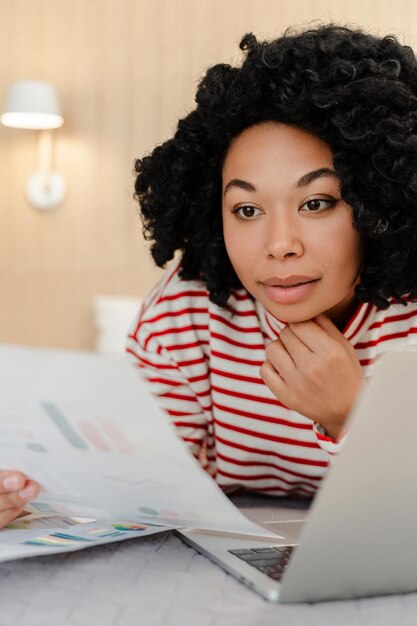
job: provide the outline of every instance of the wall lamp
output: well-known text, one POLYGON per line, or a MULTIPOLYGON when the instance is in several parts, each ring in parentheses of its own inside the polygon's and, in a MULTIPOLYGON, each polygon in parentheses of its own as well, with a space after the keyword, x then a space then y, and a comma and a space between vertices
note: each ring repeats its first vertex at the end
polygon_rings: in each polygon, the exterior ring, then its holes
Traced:
POLYGON ((39 141, 38 168, 28 179, 26 187, 26 196, 31 205, 38 209, 45 210, 53 209, 63 202, 66 191, 65 182, 61 174, 53 169, 53 141, 52 130, 62 126, 63 122, 55 87, 48 82, 33 80, 24 80, 13 83, 10 87, 7 95, 5 111, 0 118, 1 123, 6 126, 22 129, 34 129, 39 131, 39 141))

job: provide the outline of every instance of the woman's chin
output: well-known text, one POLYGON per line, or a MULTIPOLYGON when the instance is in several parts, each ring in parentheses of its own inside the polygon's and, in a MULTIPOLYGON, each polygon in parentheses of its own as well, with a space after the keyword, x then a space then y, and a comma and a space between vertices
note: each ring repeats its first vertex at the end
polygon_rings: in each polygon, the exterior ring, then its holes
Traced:
POLYGON ((275 318, 280 322, 285 324, 294 323, 299 323, 309 321, 311 320, 321 312, 290 313, 285 311, 278 311, 273 307, 266 307, 271 315, 275 318))

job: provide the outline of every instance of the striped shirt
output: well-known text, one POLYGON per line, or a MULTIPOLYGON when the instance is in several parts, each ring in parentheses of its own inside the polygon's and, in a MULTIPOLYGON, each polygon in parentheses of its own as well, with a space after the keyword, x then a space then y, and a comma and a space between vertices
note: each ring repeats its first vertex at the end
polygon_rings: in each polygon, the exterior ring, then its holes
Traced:
MULTIPOLYGON (((258 301, 252 299, 244 289, 233 291, 229 302, 236 312, 232 314, 210 302, 204 283, 180 280, 176 265, 168 271, 145 300, 128 339, 127 350, 140 368, 182 439, 223 489, 229 491, 239 487, 278 496, 292 495, 311 496, 317 490, 331 458, 341 445, 324 435, 319 425, 282 404, 263 382, 258 371, 266 358, 265 349, 269 342, 277 338, 285 325, 272 316, 258 301)), ((366 378, 371 376, 375 360, 380 354, 403 345, 417 344, 417 303, 409 303, 407 307, 395 303, 386 311, 379 310, 372 304, 360 304, 342 333, 354 346, 366 378)))

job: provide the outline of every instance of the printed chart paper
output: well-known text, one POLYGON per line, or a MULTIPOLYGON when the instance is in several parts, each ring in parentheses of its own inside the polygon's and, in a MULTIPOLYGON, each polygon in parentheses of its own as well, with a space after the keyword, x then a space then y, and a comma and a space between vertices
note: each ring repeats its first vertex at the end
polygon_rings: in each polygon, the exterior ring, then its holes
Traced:
POLYGON ((138 370, 124 355, 107 355, 84 352, 4 346, 0 346, 0 366, 3 374, 0 380, 0 468, 17 468, 41 484, 42 492, 29 509, 39 513, 102 519, 116 518, 141 523, 200 528, 271 537, 270 532, 253 523, 240 513, 199 465, 176 435, 142 379, 138 370))
POLYGON ((19 558, 69 552, 92 547, 99 545, 116 542, 162 532, 171 528, 158 526, 127 522, 119 519, 109 520, 97 520, 87 523, 77 523, 70 517, 54 516, 34 519, 20 518, 0 531, 0 562, 19 558))

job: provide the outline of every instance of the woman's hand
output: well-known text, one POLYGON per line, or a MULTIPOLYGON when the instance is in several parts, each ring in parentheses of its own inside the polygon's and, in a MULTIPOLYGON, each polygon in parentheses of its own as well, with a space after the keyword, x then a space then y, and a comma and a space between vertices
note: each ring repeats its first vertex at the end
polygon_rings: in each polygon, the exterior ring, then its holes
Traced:
POLYGON ((266 349, 267 359, 261 367, 260 374, 265 383, 278 399, 287 407, 321 424, 332 438, 337 439, 341 433, 343 425, 364 380, 361 366, 352 345, 336 327, 330 319, 322 314, 310 321, 288 324, 281 333, 279 339, 272 342, 266 349))
POLYGON ((34 481, 28 479, 20 472, 13 470, 0 470, 0 528, 2 528, 15 519, 21 512, 25 504, 36 497, 40 490, 39 484, 34 481))

